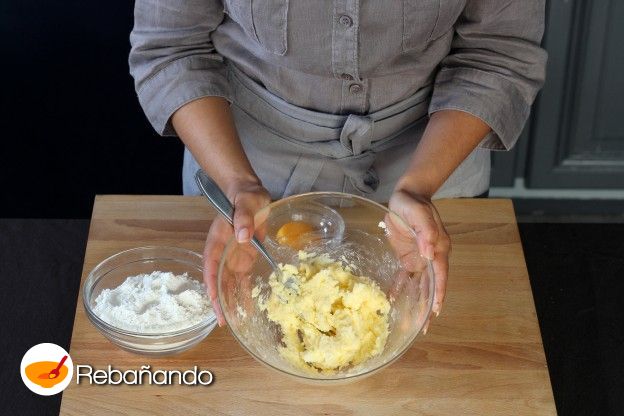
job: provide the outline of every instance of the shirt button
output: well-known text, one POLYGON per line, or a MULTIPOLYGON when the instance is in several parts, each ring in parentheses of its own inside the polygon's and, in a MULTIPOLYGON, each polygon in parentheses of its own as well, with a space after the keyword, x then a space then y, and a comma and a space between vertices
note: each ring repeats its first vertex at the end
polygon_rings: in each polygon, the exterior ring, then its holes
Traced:
POLYGON ((353 24, 353 22, 352 18, 346 15, 342 15, 339 19, 339 23, 348 28, 349 26, 350 28, 353 24))
POLYGON ((349 92, 353 94, 357 94, 363 91, 361 90, 363 89, 361 84, 352 84, 349 88, 349 92))
POLYGON ((344 80, 352 80, 355 78, 351 75, 346 73, 342 73, 340 77, 344 80))

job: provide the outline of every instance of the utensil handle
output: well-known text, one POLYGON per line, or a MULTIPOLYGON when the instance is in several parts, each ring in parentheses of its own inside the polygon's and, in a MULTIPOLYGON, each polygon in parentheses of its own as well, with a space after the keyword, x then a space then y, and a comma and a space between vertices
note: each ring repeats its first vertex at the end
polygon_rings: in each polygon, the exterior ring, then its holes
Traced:
POLYGON ((68 357, 66 354, 61 360, 55 369, 56 370, 60 370, 60 368, 61 368, 68 357))
POLYGON ((208 199, 215 209, 228 220, 229 223, 233 225, 233 221, 234 207, 221 189, 203 170, 199 169, 195 175, 196 183, 201 191, 208 199))
MULTIPOLYGON (((199 169, 195 175, 196 182, 200 190, 209 201, 215 208, 221 214, 227 219, 229 223, 233 225, 233 221, 234 207, 221 189, 203 170, 199 169)), ((256 237, 252 235, 251 243, 266 259, 272 267, 273 269, 278 270, 278 265, 268 253, 262 244, 258 241, 256 237)))

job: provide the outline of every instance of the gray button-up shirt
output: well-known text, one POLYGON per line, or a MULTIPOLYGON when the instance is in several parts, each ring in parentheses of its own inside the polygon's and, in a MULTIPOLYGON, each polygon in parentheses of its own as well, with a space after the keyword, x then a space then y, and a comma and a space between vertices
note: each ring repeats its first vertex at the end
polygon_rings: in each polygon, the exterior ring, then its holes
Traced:
POLYGON ((544 0, 171 0, 135 0, 135 26, 130 36, 132 47, 129 62, 141 105, 154 128, 162 135, 175 135, 169 121, 173 112, 186 103, 203 96, 229 96, 224 60, 229 60, 272 93, 299 107, 334 114, 364 114, 384 108, 414 94, 425 86, 433 84, 429 113, 444 109, 456 109, 468 112, 484 120, 494 131, 480 146, 493 149, 509 149, 516 141, 529 114, 530 107, 545 78, 546 52, 539 46, 544 26, 544 0))

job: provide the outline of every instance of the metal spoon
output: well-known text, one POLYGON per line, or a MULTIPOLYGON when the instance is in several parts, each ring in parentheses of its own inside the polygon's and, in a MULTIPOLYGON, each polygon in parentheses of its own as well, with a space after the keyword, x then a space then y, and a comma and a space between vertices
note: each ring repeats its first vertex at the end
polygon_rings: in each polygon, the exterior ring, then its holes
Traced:
MULTIPOLYGON (((203 195, 206 196, 215 209, 227 219, 229 223, 233 225, 233 219, 234 209, 227 197, 220 188, 206 173, 199 169, 195 175, 196 182, 203 195)), ((277 275, 277 276, 281 276, 281 270, 276 262, 267 251, 260 241, 254 236, 253 236, 250 241, 253 246, 262 254, 269 263, 277 275)))

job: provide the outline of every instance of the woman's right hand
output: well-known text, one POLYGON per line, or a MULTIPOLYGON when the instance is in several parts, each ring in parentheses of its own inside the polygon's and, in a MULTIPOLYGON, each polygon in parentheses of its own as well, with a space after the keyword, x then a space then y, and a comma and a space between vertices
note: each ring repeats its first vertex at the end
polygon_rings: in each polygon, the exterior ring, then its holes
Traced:
POLYGON ((249 242, 254 234, 254 214, 271 202, 270 195, 257 178, 251 179, 235 181, 224 189, 225 194, 232 203, 234 207, 233 227, 220 215, 215 218, 209 230, 203 254, 204 262, 204 279, 219 325, 223 326, 225 322, 223 314, 220 308, 217 293, 217 276, 220 259, 226 244, 233 234, 239 243, 249 242))

